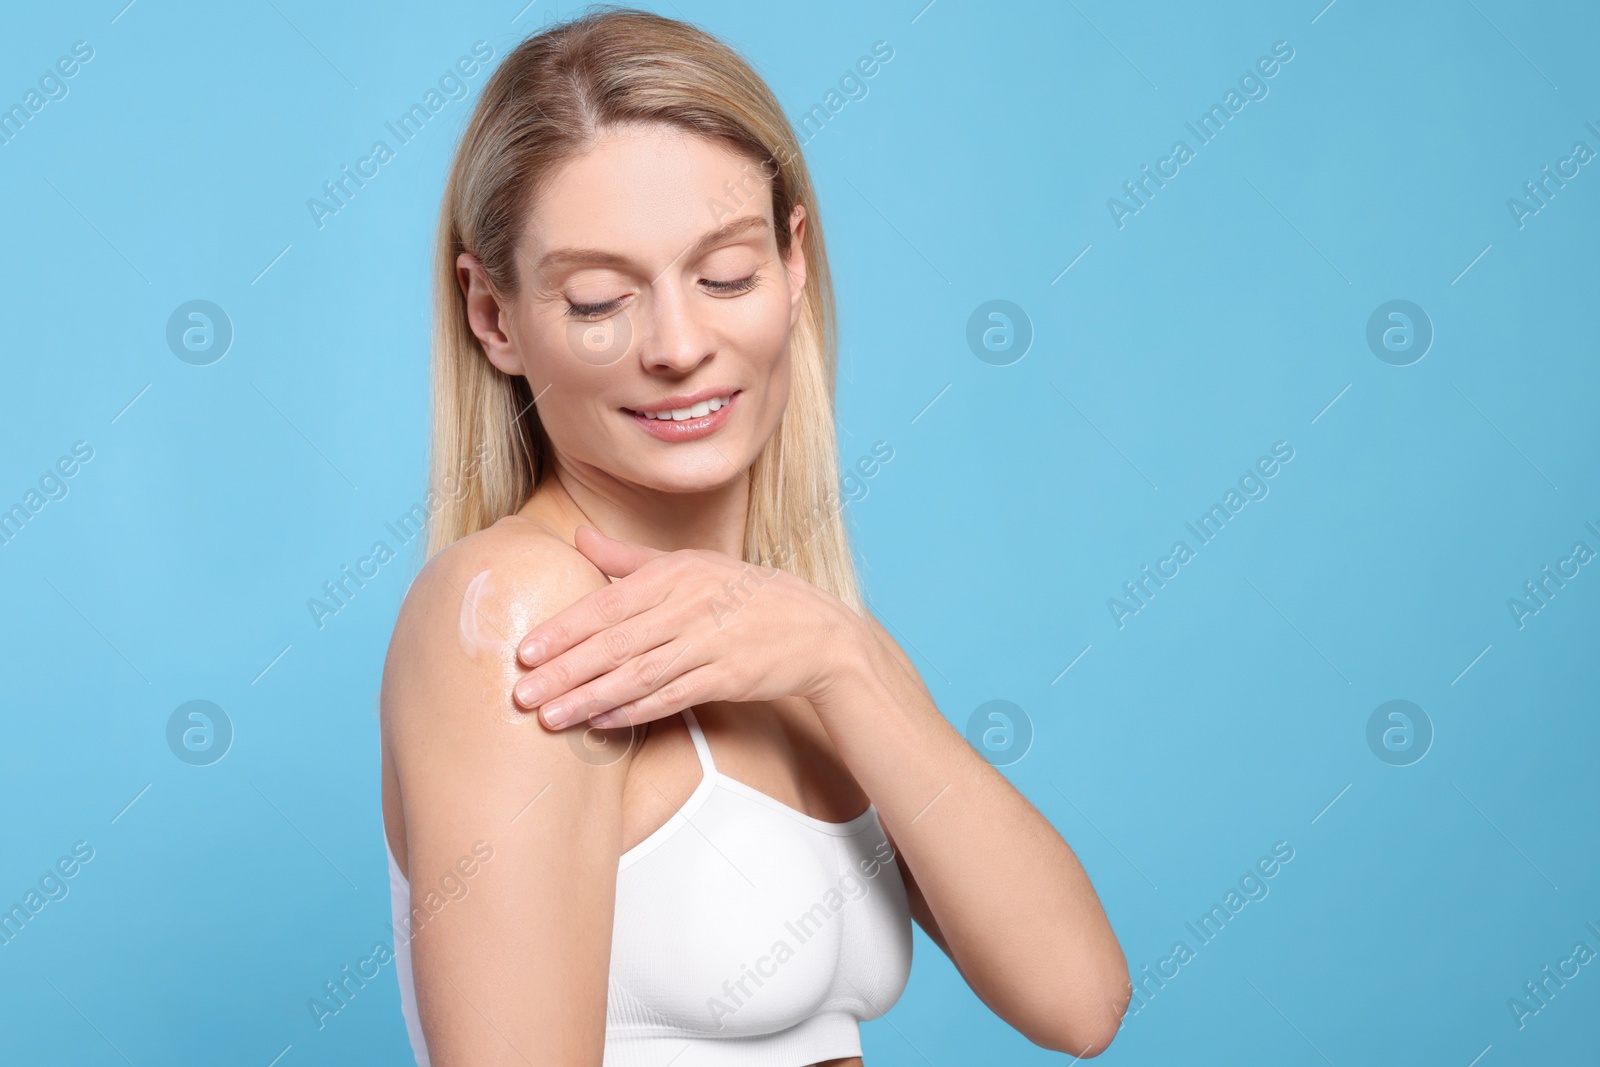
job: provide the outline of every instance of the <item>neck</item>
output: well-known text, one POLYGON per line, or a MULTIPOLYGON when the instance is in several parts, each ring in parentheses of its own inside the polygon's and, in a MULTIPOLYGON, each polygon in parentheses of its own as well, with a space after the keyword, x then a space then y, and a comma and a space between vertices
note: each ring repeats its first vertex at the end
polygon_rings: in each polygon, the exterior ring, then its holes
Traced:
POLYGON ((664 492, 622 482, 604 474, 570 466, 557 459, 554 468, 521 511, 524 515, 544 521, 571 544, 578 525, 586 524, 610 537, 639 543, 665 551, 695 548, 720 552, 736 559, 742 559, 750 485, 747 471, 716 489, 690 493, 664 492))

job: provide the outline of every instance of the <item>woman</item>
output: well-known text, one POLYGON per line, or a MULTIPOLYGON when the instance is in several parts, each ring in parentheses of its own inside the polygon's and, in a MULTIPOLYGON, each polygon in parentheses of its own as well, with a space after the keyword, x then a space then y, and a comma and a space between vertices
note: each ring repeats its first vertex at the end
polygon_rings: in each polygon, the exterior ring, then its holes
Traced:
POLYGON ((432 556, 407 592, 386 662, 382 687, 383 808, 397 921, 397 971, 414 1049, 421 1064, 762 1065, 860 1064, 859 1022, 885 1013, 906 985, 914 917, 988 1006, 1036 1044, 1086 1057, 1113 1039, 1131 992, 1124 958, 1084 871, 1051 825, 946 723, 904 652, 859 601, 836 490, 832 297, 813 191, 793 133, 772 93, 736 53, 689 25, 627 9, 596 12, 523 41, 487 83, 453 164, 440 222, 436 285, 432 556))

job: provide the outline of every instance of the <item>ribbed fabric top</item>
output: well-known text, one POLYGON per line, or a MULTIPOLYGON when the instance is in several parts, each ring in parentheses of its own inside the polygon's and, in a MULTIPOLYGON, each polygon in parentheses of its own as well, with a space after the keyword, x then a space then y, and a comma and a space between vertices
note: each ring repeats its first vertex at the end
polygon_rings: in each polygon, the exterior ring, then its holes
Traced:
MULTIPOLYGON (((799 1067, 861 1053, 859 1022, 880 1016, 899 998, 910 975, 912 940, 905 887, 874 805, 845 823, 819 821, 717 770, 708 743, 691 710, 682 713, 701 763, 703 780, 671 819, 619 858, 607 1004, 604 1067, 799 1067)), ((430 1065, 416 1011, 409 947, 397 940, 395 955, 402 1005, 419 1067, 430 1065)), ((390 853, 391 904, 397 921, 409 913, 409 886, 390 853)))

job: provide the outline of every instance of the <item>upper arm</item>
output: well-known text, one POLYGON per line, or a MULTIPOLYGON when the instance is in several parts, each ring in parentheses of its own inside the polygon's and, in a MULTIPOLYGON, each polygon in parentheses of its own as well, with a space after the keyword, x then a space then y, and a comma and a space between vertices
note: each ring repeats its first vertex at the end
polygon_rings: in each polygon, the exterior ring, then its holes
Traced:
POLYGON ((553 731, 511 703, 511 686, 520 675, 514 649, 527 629, 607 582, 573 550, 551 539, 491 529, 455 544, 430 561, 408 591, 385 664, 381 702, 384 738, 400 785, 413 916, 426 919, 410 941, 417 1007, 434 1065, 554 1062, 598 1065, 601 1061, 617 862, 621 843, 621 787, 626 761, 600 767, 580 758, 569 731, 553 731), (445 878, 463 857, 481 861, 471 879, 445 878), (436 891, 442 881, 466 888, 449 897, 436 891))
POLYGON ((965 975, 950 948, 909 866, 895 844, 892 836, 885 827, 885 835, 895 856, 907 894, 908 909, 911 916, 929 937, 948 957, 965 980, 965 975))

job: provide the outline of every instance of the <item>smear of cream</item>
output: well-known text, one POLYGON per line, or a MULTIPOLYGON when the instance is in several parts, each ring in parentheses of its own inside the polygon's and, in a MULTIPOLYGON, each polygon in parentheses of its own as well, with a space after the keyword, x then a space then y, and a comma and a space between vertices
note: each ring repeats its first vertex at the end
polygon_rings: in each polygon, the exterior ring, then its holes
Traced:
POLYGON ((508 640, 498 633, 491 622, 486 611, 486 602, 495 592, 490 570, 486 569, 475 576, 467 586, 460 613, 458 635, 461 646, 468 656, 475 658, 485 653, 494 653, 508 640))

